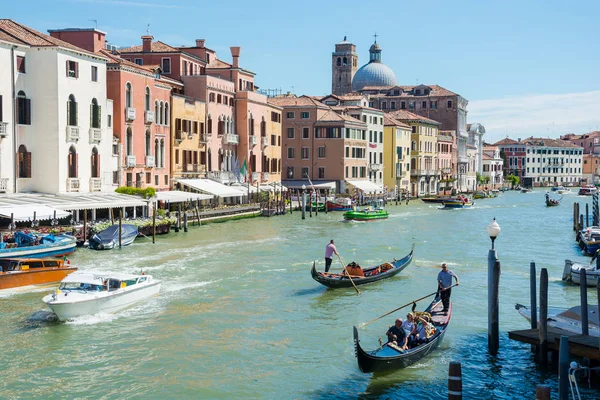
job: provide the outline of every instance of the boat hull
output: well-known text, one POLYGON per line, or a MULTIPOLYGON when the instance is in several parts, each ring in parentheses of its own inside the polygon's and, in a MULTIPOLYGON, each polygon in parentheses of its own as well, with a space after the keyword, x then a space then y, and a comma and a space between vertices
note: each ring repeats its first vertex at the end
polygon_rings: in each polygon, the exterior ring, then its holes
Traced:
POLYGON ((437 196, 433 197, 424 197, 420 200, 426 203, 443 203, 443 202, 452 200, 453 198, 449 196, 437 196))
POLYGON ((581 285, 581 270, 584 269, 586 270, 586 286, 592 287, 596 287, 600 278, 600 270, 596 269, 596 265, 586 265, 572 262, 572 261, 567 259, 565 262, 565 267, 563 273, 562 281, 569 281, 575 284, 581 285))
POLYGON ((73 253, 76 247, 76 238, 64 235, 62 236, 57 236, 58 240, 54 243, 42 244, 38 245, 21 247, 0 249, 0 258, 41 258, 67 255, 73 253))
MULTIPOLYGON (((576 314, 581 311, 579 306, 578 306, 567 310, 567 309, 548 307, 548 326, 557 329, 574 334, 582 334, 581 316, 576 314), (569 318, 568 316, 571 316, 575 318, 569 318)), ((598 306, 588 305, 588 321, 589 335, 591 336, 600 337, 600 329, 597 323, 598 306)), ((515 307, 523 317, 529 321, 531 321, 531 311, 529 307, 517 303, 515 307)))
POLYGON ((354 206, 352 205, 344 205, 329 201, 328 202, 327 200, 326 205, 328 211, 349 211, 353 210, 354 206))
POLYGON ((467 203, 460 201, 452 201, 448 202, 443 202, 443 204, 444 208, 449 209, 458 209, 469 208, 473 206, 474 202, 465 202, 467 203))
POLYGON ((369 212, 355 211, 349 211, 343 214, 344 220, 366 221, 370 221, 384 219, 388 219, 389 215, 387 211, 373 211, 369 212))
POLYGON ((57 300, 53 300, 53 295, 45 296, 43 300, 56 315, 60 321, 66 321, 78 317, 97 314, 101 312, 106 313, 115 313, 132 306, 137 303, 143 300, 158 294, 160 290, 160 281, 154 281, 147 284, 141 284, 129 287, 110 292, 101 292, 92 298, 76 299, 71 302, 67 296, 60 295, 57 300))
POLYGON ((59 282, 71 273, 77 270, 77 267, 58 267, 56 268, 42 268, 23 271, 4 273, 0 273, 0 290, 25 286, 59 282))

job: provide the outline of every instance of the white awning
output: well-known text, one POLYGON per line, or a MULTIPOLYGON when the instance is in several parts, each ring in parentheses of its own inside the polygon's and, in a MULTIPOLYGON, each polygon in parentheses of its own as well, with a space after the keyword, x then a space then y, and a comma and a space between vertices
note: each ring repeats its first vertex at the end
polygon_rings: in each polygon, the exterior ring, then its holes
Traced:
POLYGON ((147 202, 139 196, 126 195, 113 192, 93 192, 91 193, 60 193, 56 194, 26 193, 9 194, 0 196, 0 207, 7 206, 30 205, 45 205, 54 209, 74 211, 75 210, 84 210, 118 208, 125 207, 146 206, 147 202))
MULTIPOLYGON (((248 184, 246 183, 242 183, 240 184, 232 184, 230 187, 236 190, 239 190, 242 194, 243 195, 247 195, 248 193, 248 184)), ((256 186, 250 186, 250 193, 255 193, 258 191, 257 190, 256 186)))
POLYGON ((366 193, 382 193, 384 189, 380 186, 371 182, 368 180, 346 180, 346 182, 355 187, 365 192, 366 193))
POLYGON ((276 190, 278 192, 285 191, 289 190, 279 182, 270 182, 272 183, 267 183, 259 185, 260 190, 264 191, 268 191, 271 192, 276 190))
POLYGON ((194 193, 190 192, 178 191, 160 191, 156 193, 156 200, 163 201, 173 203, 184 202, 192 200, 192 201, 201 200, 209 200, 213 199, 213 195, 194 193))
POLYGON ((329 189, 336 190, 336 181, 312 181, 312 185, 306 180, 287 180, 282 182, 286 187, 291 188, 300 189, 304 184, 307 188, 324 189, 329 189))
POLYGON ((20 222, 34 220, 34 214, 35 216, 35 220, 46 220, 53 219, 55 214, 57 219, 63 218, 69 216, 70 213, 43 205, 31 204, 33 205, 26 205, 4 206, 0 207, 0 217, 6 218, 10 219, 12 214, 15 222, 20 222))
POLYGON ((177 179, 176 181, 184 185, 199 191, 206 194, 215 195, 223 198, 230 197, 241 197, 244 195, 241 191, 230 186, 226 185, 213 181, 209 179, 177 179))

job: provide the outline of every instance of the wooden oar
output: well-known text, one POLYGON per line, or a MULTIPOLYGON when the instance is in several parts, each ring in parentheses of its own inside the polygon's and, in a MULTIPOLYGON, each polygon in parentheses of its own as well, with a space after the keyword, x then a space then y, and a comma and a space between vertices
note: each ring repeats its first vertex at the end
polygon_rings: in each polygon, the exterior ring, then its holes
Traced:
MULTIPOLYGON (((437 291, 410 302, 385 314, 368 322, 360 324, 358 328, 361 328, 384 317, 389 315, 397 311, 410 305, 414 304, 418 301, 422 300, 433 295, 435 295, 439 292, 437 291)), ((458 285, 459 284, 455 284, 445 289, 448 289, 458 285)))
POLYGON ((351 282, 357 293, 358 294, 360 294, 360 292, 357 287, 353 281, 352 277, 351 277, 346 268, 346 266, 343 262, 340 255, 338 254, 337 253, 340 263, 341 263, 346 274, 349 278, 351 282))

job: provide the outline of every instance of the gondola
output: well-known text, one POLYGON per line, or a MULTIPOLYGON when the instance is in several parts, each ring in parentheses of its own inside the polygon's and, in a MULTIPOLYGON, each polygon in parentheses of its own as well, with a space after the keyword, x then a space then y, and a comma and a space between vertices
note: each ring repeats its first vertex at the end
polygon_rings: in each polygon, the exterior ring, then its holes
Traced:
MULTIPOLYGON (((363 269, 364 277, 352 276, 355 285, 361 285, 377 281, 391 277, 399 273, 409 265, 413 258, 414 244, 410 252, 410 253, 401 259, 375 266, 367 269, 363 269), (385 268, 391 266, 390 269, 385 270, 385 268)), ((312 278, 316 281, 328 287, 332 288, 353 287, 352 283, 346 275, 320 272, 316 270, 316 264, 314 261, 311 272, 312 278)))
POLYGON ((450 303, 447 315, 442 312, 443 307, 440 299, 436 297, 425 311, 431 314, 433 324, 436 330, 433 336, 424 343, 405 351, 397 348, 393 344, 387 343, 372 351, 366 351, 361 346, 357 326, 353 328, 354 334, 355 356, 357 357, 359 369, 364 373, 378 372, 382 372, 404 368, 418 361, 436 349, 441 344, 450 321, 452 312, 452 303, 450 303))

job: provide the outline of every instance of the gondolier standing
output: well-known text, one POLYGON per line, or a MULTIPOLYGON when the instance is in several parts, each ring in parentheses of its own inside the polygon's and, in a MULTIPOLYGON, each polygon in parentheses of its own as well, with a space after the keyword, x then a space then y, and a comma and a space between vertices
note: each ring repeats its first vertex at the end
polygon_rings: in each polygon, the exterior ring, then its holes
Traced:
POLYGON ((446 313, 448 312, 449 305, 451 293, 452 277, 454 277, 456 281, 456 285, 459 285, 459 279, 457 275, 452 271, 447 269, 447 263, 442 263, 442 269, 438 275, 438 286, 440 293, 441 299, 443 306, 443 312, 446 313))
POLYGON ((339 256, 339 253, 338 253, 333 239, 331 239, 329 244, 326 246, 325 255, 325 272, 328 272, 331 266, 332 262, 332 258, 333 254, 339 256))

